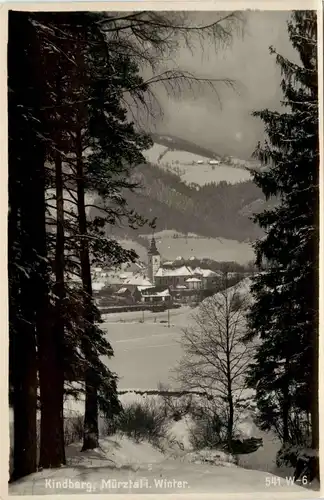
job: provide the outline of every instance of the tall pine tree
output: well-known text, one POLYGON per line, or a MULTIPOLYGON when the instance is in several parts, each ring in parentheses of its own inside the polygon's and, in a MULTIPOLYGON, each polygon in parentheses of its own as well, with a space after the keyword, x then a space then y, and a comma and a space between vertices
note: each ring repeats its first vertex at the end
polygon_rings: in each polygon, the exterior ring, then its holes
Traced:
POLYGON ((295 11, 288 23, 288 31, 291 42, 300 57, 297 63, 288 60, 271 49, 282 72, 281 88, 284 95, 281 112, 274 112, 267 109, 253 114, 264 122, 268 140, 257 148, 256 155, 266 167, 262 171, 254 172, 254 181, 263 191, 267 199, 276 195, 279 201, 275 208, 267 210, 256 216, 255 221, 265 230, 265 237, 255 245, 258 265, 267 262, 266 271, 256 276, 251 290, 255 300, 249 318, 249 339, 258 336, 260 340, 255 361, 250 367, 249 380, 250 386, 255 388, 261 426, 265 429, 274 429, 284 443, 311 444, 313 448, 318 448, 318 322, 319 166, 317 55, 317 19, 315 11, 295 11), (311 431, 308 425, 311 415, 311 431))

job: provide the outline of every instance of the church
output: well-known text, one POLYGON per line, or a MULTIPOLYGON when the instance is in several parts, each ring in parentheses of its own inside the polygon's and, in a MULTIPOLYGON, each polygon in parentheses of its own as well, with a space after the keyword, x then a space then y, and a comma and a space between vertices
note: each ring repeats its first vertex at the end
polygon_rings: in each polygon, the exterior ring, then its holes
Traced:
POLYGON ((209 288, 213 286, 218 276, 218 274, 208 269, 194 268, 184 265, 168 267, 162 265, 162 261, 161 256, 157 248, 155 239, 153 235, 148 253, 148 264, 147 275, 149 280, 153 286, 164 286, 180 290, 197 290, 209 288))

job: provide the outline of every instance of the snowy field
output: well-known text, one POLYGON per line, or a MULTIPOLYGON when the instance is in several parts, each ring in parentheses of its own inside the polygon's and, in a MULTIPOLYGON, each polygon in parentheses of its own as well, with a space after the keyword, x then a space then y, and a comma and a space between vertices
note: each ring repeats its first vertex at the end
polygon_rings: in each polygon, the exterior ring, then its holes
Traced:
MULTIPOLYGON (((81 443, 73 443, 67 447, 67 465, 59 469, 40 471, 10 485, 9 495, 38 495, 88 493, 111 494, 118 493, 183 493, 244 494, 259 493, 261 497, 267 494, 283 495, 286 498, 317 498, 318 492, 291 484, 286 475, 291 475, 292 471, 278 470, 275 465, 275 457, 280 445, 274 437, 258 430, 247 414, 238 427, 241 437, 261 437, 264 445, 253 453, 239 457, 238 465, 234 464, 229 456, 218 450, 208 450, 194 451, 190 443, 189 432, 191 421, 187 416, 176 422, 171 421, 163 452, 147 442, 136 443, 124 435, 102 436, 99 449, 81 454, 81 443)), ((137 394, 131 390, 157 389, 160 383, 172 390, 177 388, 172 378, 172 370, 183 353, 179 342, 182 328, 190 324, 193 310, 188 307, 170 311, 170 329, 167 323, 167 312, 158 313, 146 312, 134 312, 103 315, 103 327, 115 351, 115 357, 105 362, 120 378, 118 389, 127 392, 120 395, 121 404, 126 405, 136 401, 144 403, 149 398, 159 403, 162 397, 137 394)), ((65 417, 71 417, 84 413, 84 403, 68 399, 65 404, 65 417)), ((241 288, 243 292, 248 292, 249 280, 243 280, 241 288)))
POLYGON ((139 322, 143 320, 143 312, 138 312, 111 314, 104 316, 104 322, 102 327, 107 333, 107 337, 111 343, 115 353, 114 358, 105 360, 109 367, 120 376, 119 390, 131 388, 138 389, 157 389, 159 382, 175 387, 171 372, 181 356, 181 347, 179 343, 182 328, 189 323, 188 317, 193 309, 187 308, 180 309, 170 310, 170 328, 168 328, 168 312, 156 313, 144 311, 144 323, 139 322))
MULTIPOLYGON (((199 259, 209 258, 219 262, 229 261, 233 261, 241 264, 245 264, 253 259, 254 255, 252 247, 249 243, 239 242, 235 240, 230 240, 222 238, 208 238, 186 237, 173 238, 171 234, 169 235, 164 235, 162 239, 157 238, 156 242, 159 251, 165 260, 173 260, 178 256, 188 259, 193 256, 199 259)), ((131 240, 121 240, 120 243, 125 249, 134 249, 138 254, 142 260, 147 261, 147 251, 145 248, 131 240)))
POLYGON ((170 150, 166 147, 155 143, 152 148, 143 154, 149 162, 157 165, 165 169, 169 169, 175 173, 180 172, 181 179, 188 184, 194 183, 200 185, 207 184, 213 182, 217 183, 224 181, 233 184, 251 179, 251 175, 246 169, 223 164, 213 165, 208 164, 211 158, 200 156, 186 151, 170 150))

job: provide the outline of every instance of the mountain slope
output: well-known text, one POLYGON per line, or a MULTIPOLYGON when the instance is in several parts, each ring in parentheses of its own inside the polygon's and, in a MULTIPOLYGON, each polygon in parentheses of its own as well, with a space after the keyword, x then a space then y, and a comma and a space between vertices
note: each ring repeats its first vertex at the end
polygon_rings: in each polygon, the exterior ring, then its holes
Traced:
MULTIPOLYGON (((262 234, 259 228, 251 221, 251 214, 266 206, 262 192, 250 181, 234 184, 228 184, 224 182, 202 186, 188 186, 177 176, 158 167, 147 164, 137 167, 133 177, 142 187, 133 193, 127 192, 125 194, 129 206, 142 214, 152 218, 156 217, 156 230, 161 231, 167 229, 174 230, 185 234, 191 232, 201 236, 210 237, 219 237, 241 241, 253 241, 262 234)), ((149 232, 143 228, 142 233, 149 232)))
POLYGON ((157 134, 153 133, 151 136, 154 142, 161 145, 174 150, 186 151, 196 155, 205 157, 210 158, 219 159, 222 157, 215 152, 209 149, 200 146, 190 141, 177 137, 173 135, 157 134))
POLYGON ((216 182, 225 181, 229 183, 234 183, 251 180, 250 168, 261 168, 258 162, 251 160, 244 160, 226 155, 221 156, 217 153, 213 151, 199 146, 189 141, 170 135, 161 135, 153 134, 152 138, 155 142, 151 148, 143 153, 148 162, 173 172, 180 176, 183 181, 189 184, 194 183, 199 185, 203 185, 212 182, 216 182))
MULTIPOLYGON (((123 193, 129 207, 138 213, 150 219, 156 218, 156 231, 170 230, 183 234, 193 233, 204 238, 219 238, 241 242, 251 242, 263 235, 260 229, 251 219, 252 215, 272 205, 274 201, 266 202, 261 190, 249 179, 242 182, 204 182, 188 184, 181 176, 171 169, 157 163, 147 162, 136 167, 133 172, 132 180, 138 183, 140 187, 133 192, 127 190, 123 193)), ((107 227, 107 234, 118 239, 129 239, 147 248, 148 241, 140 236, 150 234, 151 230, 148 225, 136 231, 127 227, 111 226, 107 227)), ((159 137, 160 142, 167 144, 172 143, 172 147, 191 149, 187 154, 201 153, 218 156, 212 152, 178 139, 167 136, 159 137)), ((232 159, 232 164, 238 163, 238 166, 228 167, 229 171, 233 171, 247 173, 247 168, 238 160, 232 159)), ((163 145, 155 143, 156 150, 154 154, 163 162, 164 152, 170 150, 163 145)), ((195 165, 196 172, 204 177, 202 169, 203 165, 195 165)), ((215 172, 219 165, 212 164, 207 167, 215 167, 215 172)))

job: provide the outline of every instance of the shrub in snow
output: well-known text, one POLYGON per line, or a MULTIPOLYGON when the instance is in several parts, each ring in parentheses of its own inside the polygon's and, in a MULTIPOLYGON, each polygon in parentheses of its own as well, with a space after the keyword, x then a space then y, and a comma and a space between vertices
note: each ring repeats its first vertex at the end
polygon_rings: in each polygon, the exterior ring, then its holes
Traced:
POLYGON ((277 467, 296 467, 297 463, 298 447, 291 445, 283 445, 278 452, 276 458, 276 463, 277 467))
POLYGON ((165 408, 165 412, 169 418, 176 422, 180 420, 191 412, 192 407, 193 403, 193 394, 187 394, 183 393, 180 397, 174 397, 174 394, 168 392, 166 388, 161 384, 159 384, 159 389, 161 392, 161 397, 165 408))
POLYGON ((195 414, 193 415, 194 423, 190 430, 190 441, 194 449, 215 448, 225 442, 226 438, 226 422, 220 418, 217 414, 210 414, 206 412, 200 415, 195 414))
POLYGON ((83 429, 84 419, 83 415, 77 415, 77 416, 66 418, 64 421, 64 441, 66 446, 78 441, 82 440, 83 436, 83 429))
POLYGON ((153 400, 147 400, 141 403, 135 402, 124 407, 122 413, 116 418, 116 429, 137 441, 147 440, 155 444, 161 439, 167 437, 168 419, 164 407, 153 400))
POLYGON ((191 451, 193 448, 190 438, 191 434, 191 428, 193 424, 192 418, 188 414, 186 416, 177 421, 170 422, 169 430, 168 434, 167 441, 169 445, 174 448, 174 447, 183 451, 191 451))
POLYGON ((231 444, 232 448, 232 453, 238 455, 248 454, 253 453, 258 450, 262 445, 263 447, 263 442, 262 438, 258 438, 250 437, 252 438, 242 439, 244 440, 238 439, 233 439, 231 444))
POLYGON ((276 465, 279 467, 286 466, 294 468, 294 474, 295 480, 309 483, 315 479, 319 480, 319 455, 318 450, 309 449, 301 446, 291 445, 284 445, 277 454, 276 461, 276 465))
POLYGON ((197 464, 202 464, 206 463, 211 464, 217 466, 235 466, 237 463, 237 459, 232 455, 223 451, 219 450, 202 449, 194 452, 188 453, 186 457, 189 462, 197 464))

